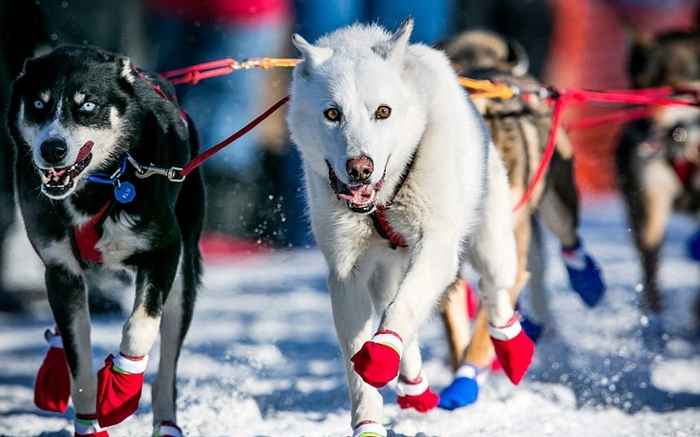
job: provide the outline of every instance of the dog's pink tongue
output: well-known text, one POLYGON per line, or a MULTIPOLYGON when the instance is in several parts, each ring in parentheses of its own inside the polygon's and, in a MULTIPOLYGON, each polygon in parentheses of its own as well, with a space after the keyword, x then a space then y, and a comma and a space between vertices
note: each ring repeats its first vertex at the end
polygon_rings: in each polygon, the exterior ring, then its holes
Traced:
POLYGON ((81 148, 77 157, 76 162, 77 163, 82 161, 90 154, 92 149, 94 145, 94 141, 87 141, 81 148))
POLYGON ((371 198, 374 188, 372 185, 361 185, 359 186, 348 186, 346 192, 338 193, 338 197, 351 202, 356 203, 361 203, 371 198))

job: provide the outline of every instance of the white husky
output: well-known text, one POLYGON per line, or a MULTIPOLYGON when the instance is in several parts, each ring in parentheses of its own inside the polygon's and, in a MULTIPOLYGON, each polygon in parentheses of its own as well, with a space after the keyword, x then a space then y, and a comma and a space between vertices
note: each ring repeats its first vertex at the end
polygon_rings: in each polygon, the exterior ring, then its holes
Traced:
POLYGON ((294 69, 288 120, 292 138, 303 156, 307 198, 313 232, 329 266, 328 281, 336 330, 345 361, 351 399, 353 436, 384 436, 382 398, 376 388, 386 385, 398 375, 399 406, 424 411, 434 408, 438 401, 422 371, 417 330, 436 307, 445 289, 456 279, 461 261, 467 258, 481 275, 480 291, 491 325, 491 333, 499 358, 509 372, 524 374, 533 353, 532 345, 521 330, 507 291, 515 283, 516 255, 511 219, 511 200, 504 170, 481 117, 460 85, 445 55, 422 44, 408 44, 413 22, 410 18, 392 36, 379 26, 354 25, 337 30, 312 45, 297 34, 292 39, 305 60, 294 69), (373 337, 372 306, 382 318, 373 337))

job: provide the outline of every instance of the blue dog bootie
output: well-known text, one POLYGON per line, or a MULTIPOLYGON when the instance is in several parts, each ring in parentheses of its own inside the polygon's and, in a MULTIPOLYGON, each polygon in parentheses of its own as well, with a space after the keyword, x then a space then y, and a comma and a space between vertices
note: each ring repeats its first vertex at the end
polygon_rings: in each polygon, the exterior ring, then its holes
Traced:
POLYGON ((696 261, 700 261, 700 228, 691 235, 687 241, 687 248, 688 254, 690 258, 696 261))
POLYGON ((595 307, 604 295, 606 290, 602 278, 600 269, 596 262, 586 251, 579 237, 577 244, 570 248, 562 248, 561 253, 569 277, 569 281, 572 288, 581 298, 588 307, 595 307))
POLYGON ((448 410, 452 410, 466 406, 475 403, 478 397, 480 385, 484 382, 487 374, 472 364, 466 363, 459 367, 451 384, 440 393, 440 400, 437 407, 448 410))

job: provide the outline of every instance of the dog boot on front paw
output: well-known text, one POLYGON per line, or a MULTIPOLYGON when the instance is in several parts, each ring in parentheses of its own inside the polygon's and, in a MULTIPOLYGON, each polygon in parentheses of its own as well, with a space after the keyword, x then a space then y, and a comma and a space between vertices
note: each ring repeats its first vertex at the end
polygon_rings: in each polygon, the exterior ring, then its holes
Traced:
POLYGON ((438 407, 448 410, 452 410, 466 406, 475 403, 478 398, 479 390, 480 386, 487 375, 471 363, 464 363, 457 371, 451 384, 440 393, 440 399, 438 407))
POLYGON ((364 421, 359 424, 354 430, 352 437, 387 437, 387 431, 383 426, 372 421, 364 421))
POLYGON ((64 350, 61 336, 57 332, 52 334, 51 330, 46 330, 45 337, 50 346, 37 374, 34 391, 34 403, 40 409, 46 411, 64 413, 67 409, 70 396, 71 385, 70 374, 64 350))
POLYGON ((412 408, 423 413, 427 412, 435 408, 438 404, 440 399, 438 395, 431 391, 428 379, 422 371, 417 379, 410 381, 401 375, 397 384, 397 393, 398 395, 397 402, 401 409, 405 409, 412 408))
POLYGON ((355 372, 368 384, 376 388, 383 387, 396 377, 399 371, 399 366, 403 348, 400 336, 395 332, 388 330, 381 330, 376 333, 371 340, 365 343, 362 347, 351 359, 354 365, 355 372))
POLYGON ((517 311, 504 327, 495 327, 489 324, 488 328, 495 350, 498 361, 509 379, 516 385, 521 381, 530 366, 534 353, 535 347, 533 342, 527 335, 523 329, 519 321, 519 316, 517 311))
POLYGON ((649 312, 643 315, 640 320, 642 340, 644 347, 649 351, 653 353, 662 353, 669 338, 665 328, 665 324, 661 315, 659 314, 649 312))
POLYGON ((696 261, 700 261, 700 230, 698 230, 690 236, 687 242, 687 248, 688 254, 690 258, 696 261))
POLYGON ((135 359, 128 358, 120 353, 116 357, 111 354, 105 359, 105 366, 98 373, 97 402, 97 414, 100 425, 105 427, 118 424, 137 410, 144 379, 144 373, 147 365, 148 355, 135 359))
POLYGON ((154 431, 151 437, 183 437, 181 429, 173 422, 169 421, 158 422, 154 427, 154 431))
POLYGON ((562 248, 562 257, 566 267, 571 287, 581 298, 587 306, 594 307, 601 300, 605 293, 605 286, 603 282, 600 269, 596 262, 586 251, 580 239, 576 245, 570 248, 562 248))
POLYGON ((532 319, 526 316, 522 316, 521 323, 522 328, 528 336, 535 344, 540 339, 544 330, 545 326, 536 322, 532 319))
POLYGON ((100 426, 96 418, 96 414, 84 415, 76 414, 74 421, 75 432, 74 437, 110 437, 106 429, 101 427, 100 426))

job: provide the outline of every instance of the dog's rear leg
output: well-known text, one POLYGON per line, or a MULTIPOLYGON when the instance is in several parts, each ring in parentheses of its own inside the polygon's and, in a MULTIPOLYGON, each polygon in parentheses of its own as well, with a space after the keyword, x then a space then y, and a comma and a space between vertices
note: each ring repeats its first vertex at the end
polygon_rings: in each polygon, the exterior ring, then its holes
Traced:
POLYGON ((196 285, 184 279, 183 274, 178 273, 164 306, 162 320, 160 328, 160 360, 157 375, 152 387, 153 411, 153 419, 154 427, 173 426, 177 423, 176 416, 176 399, 177 395, 176 382, 177 364, 183 342, 192 320, 196 290, 196 285))
POLYGON ((60 266, 49 266, 46 270, 46 282, 50 304, 58 330, 61 336, 66 359, 70 370, 71 384, 70 390, 76 415, 76 426, 79 420, 95 420, 96 406, 96 382, 93 371, 90 336, 90 318, 88 310, 87 291, 86 283, 81 275, 71 272, 60 266))
POLYGON ((464 358, 464 354, 470 339, 471 333, 467 303, 468 298, 466 288, 467 286, 464 278, 458 277, 447 289, 440 305, 440 313, 445 329, 449 355, 450 365, 455 372, 462 363, 464 358))
POLYGON ((98 372, 98 397, 97 401, 98 419, 101 426, 110 426, 119 423, 136 411, 140 399, 149 352, 157 337, 164 303, 173 284, 180 252, 179 245, 156 252, 147 252, 131 257, 140 266, 136 278, 136 292, 134 310, 123 327, 120 351, 116 356, 110 355, 105 361, 105 367, 98 372))

